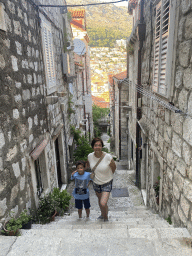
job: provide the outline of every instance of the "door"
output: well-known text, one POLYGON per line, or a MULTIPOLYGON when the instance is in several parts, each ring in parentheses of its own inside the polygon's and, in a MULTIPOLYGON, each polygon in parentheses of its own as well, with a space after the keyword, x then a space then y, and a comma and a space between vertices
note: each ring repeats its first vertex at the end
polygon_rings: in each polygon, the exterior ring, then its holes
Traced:
POLYGON ((60 159, 59 148, 58 137, 55 141, 55 149, 56 157, 56 161, 57 175, 59 188, 61 188, 62 184, 61 173, 61 168, 60 159))

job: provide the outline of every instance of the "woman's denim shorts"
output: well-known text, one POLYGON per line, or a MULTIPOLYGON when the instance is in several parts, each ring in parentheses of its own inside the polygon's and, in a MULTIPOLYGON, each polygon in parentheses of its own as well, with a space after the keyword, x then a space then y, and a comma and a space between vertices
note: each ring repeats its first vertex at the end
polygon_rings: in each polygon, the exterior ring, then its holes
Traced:
POLYGON ((111 180, 111 181, 102 185, 99 185, 93 182, 93 189, 96 190, 94 191, 99 193, 106 192, 111 192, 112 188, 112 184, 113 180, 111 180))

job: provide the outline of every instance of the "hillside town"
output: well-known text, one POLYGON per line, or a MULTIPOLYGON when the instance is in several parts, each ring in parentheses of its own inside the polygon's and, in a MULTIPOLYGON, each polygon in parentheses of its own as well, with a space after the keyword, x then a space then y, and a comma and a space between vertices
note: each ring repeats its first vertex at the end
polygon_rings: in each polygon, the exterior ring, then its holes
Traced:
POLYGON ((102 98, 107 102, 109 102, 109 82, 108 75, 111 74, 115 74, 119 72, 119 73, 126 70, 126 62, 127 54, 124 47, 125 40, 119 40, 117 43, 119 47, 112 48, 106 47, 99 48, 93 47, 90 48, 90 52, 91 80, 91 87, 92 95, 98 97, 98 96, 102 98))
MULTIPOLYGON (((27 255, 48 255, 52 256, 61 255, 71 256, 78 255, 102 255, 181 256, 192 255, 192 117, 191 113, 192 99, 191 73, 192 45, 192 2, 188 0, 139 0, 119 1, 128 3, 126 7, 119 12, 133 22, 126 30, 131 32, 127 39, 117 38, 114 47, 89 47, 90 39, 88 29, 89 21, 86 14, 87 9, 91 14, 91 5, 102 5, 101 20, 107 4, 107 11, 113 3, 75 0, 75 4, 65 0, 0 0, 0 238, 0 256, 27 255)), ((113 6, 115 11, 119 8, 113 6)))

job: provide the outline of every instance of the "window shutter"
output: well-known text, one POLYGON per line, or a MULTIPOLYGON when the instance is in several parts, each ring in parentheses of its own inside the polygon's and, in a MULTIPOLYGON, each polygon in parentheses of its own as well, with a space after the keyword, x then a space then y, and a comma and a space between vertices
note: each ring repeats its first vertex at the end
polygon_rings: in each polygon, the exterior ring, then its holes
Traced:
POLYGON ((44 19, 42 19, 42 37, 44 52, 45 67, 46 73, 46 82, 48 94, 53 92, 57 89, 55 87, 56 85, 56 78, 54 61, 53 46, 53 42, 51 29, 51 25, 44 19))
POLYGON ((165 0, 163 1, 162 10, 162 20, 161 33, 162 37, 161 42, 161 51, 160 68, 160 72, 159 89, 159 93, 165 95, 166 95, 167 91, 166 78, 166 68, 167 56, 168 44, 168 40, 169 30, 168 32, 169 26, 169 0, 165 0))
POLYGON ((166 96, 167 92, 166 75, 166 69, 167 57, 168 47, 169 25, 169 18, 170 0, 163 0, 157 5, 156 12, 156 27, 155 38, 155 42, 154 67, 154 71, 153 92, 157 92, 165 96, 166 96))
POLYGON ((159 4, 156 9, 156 19, 155 36, 154 54, 154 69, 153 86, 153 90, 154 92, 158 92, 158 88, 159 72, 159 62, 160 44, 160 35, 161 13, 161 4, 159 4))

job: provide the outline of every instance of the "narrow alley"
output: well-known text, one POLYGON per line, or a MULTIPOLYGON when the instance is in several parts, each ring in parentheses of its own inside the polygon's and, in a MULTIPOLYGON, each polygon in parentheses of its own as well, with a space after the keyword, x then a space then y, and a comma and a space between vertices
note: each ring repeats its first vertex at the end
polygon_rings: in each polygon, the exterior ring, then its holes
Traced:
MULTIPOLYGON (((171 255, 180 256, 192 255, 192 252, 187 245, 190 236, 186 228, 175 228, 157 214, 152 213, 143 203, 139 189, 134 184, 132 180, 134 176, 134 171, 128 170, 122 170, 123 162, 117 162, 117 169, 114 176, 113 190, 110 196, 109 203, 109 220, 107 223, 96 219, 100 214, 96 197, 91 184, 90 191, 91 211, 90 218, 86 219, 84 214, 82 219, 78 219, 77 211, 72 206, 71 213, 61 217, 56 217, 55 221, 45 225, 33 224, 31 230, 22 230, 22 236, 18 237, 10 237, 0 236, 0 256, 12 256, 21 255, 30 256, 34 255, 49 256, 59 255, 72 256, 86 256, 91 255, 100 256, 116 256, 118 255, 123 256, 127 255, 132 256, 173 256, 171 255)), ((68 187, 68 191, 72 191, 74 183, 70 183, 68 187)))

